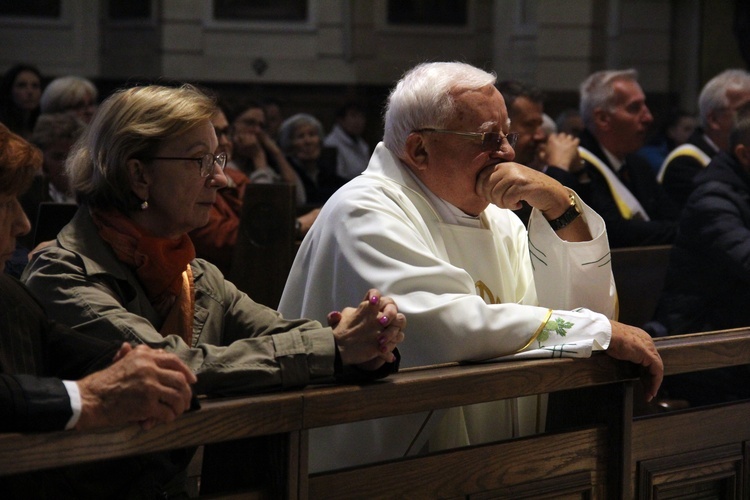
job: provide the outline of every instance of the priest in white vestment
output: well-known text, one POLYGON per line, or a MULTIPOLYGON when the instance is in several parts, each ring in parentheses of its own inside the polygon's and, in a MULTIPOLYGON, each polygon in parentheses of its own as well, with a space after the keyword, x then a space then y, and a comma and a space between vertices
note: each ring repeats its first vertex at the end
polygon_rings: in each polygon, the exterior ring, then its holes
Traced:
MULTIPOLYGON (((463 63, 424 63, 407 72, 391 93, 386 110, 384 140, 376 148, 365 172, 338 190, 328 201, 299 249, 278 309, 286 316, 325 319, 329 312, 353 301, 361 288, 376 287, 392 297, 408 320, 406 339, 400 346, 403 367, 451 362, 489 360, 502 357, 532 357, 589 356, 592 351, 606 350, 611 356, 643 364, 652 374, 645 393, 652 398, 661 382, 663 365, 650 337, 642 330, 612 321, 616 313, 616 295, 604 222, 576 194, 542 173, 513 162, 514 152, 506 108, 492 74, 463 63), (513 212, 523 199, 533 207, 528 231, 513 212)), ((537 397, 522 400, 490 403, 441 412, 407 415, 311 430, 310 437, 310 470, 314 472, 405 456, 420 451, 514 437, 541 431, 537 397)))

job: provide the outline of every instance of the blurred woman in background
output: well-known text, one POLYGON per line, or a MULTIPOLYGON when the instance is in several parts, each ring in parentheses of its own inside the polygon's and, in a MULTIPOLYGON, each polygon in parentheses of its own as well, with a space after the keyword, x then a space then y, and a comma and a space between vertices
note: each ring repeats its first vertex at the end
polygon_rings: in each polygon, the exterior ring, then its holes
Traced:
POLYGON ((35 124, 40 112, 40 99, 42 91, 42 75, 36 67, 26 64, 17 64, 8 70, 0 83, 0 122, 6 125, 10 130, 26 139, 30 138, 35 124))
POLYGON ((333 148, 323 148, 324 130, 319 120, 310 114, 300 113, 292 116, 282 123, 279 133, 279 143, 287 158, 301 180, 304 186, 307 204, 321 206, 340 187, 347 181, 336 173, 337 161, 337 150, 333 148))

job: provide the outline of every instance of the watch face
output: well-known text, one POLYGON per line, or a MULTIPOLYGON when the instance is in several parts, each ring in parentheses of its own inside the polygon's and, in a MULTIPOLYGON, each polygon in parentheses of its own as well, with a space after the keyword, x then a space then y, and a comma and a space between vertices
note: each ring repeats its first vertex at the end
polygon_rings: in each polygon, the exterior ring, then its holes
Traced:
POLYGON ((576 213, 580 214, 581 210, 574 195, 571 194, 570 197, 571 207, 569 207, 574 209, 576 213))

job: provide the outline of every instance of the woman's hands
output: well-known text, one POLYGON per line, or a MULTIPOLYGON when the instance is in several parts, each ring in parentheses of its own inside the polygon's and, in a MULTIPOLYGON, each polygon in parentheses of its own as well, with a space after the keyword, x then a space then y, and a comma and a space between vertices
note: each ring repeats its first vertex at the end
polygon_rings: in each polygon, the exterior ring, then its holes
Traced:
POLYGON ((404 330, 406 326, 406 317, 399 312, 392 298, 382 296, 378 290, 370 289, 364 299, 356 309, 349 307, 340 312, 335 311, 328 314, 328 323, 333 329, 335 339, 343 365, 356 365, 360 368, 367 370, 375 370, 381 367, 385 362, 394 362, 396 358, 392 351, 404 340, 404 330))

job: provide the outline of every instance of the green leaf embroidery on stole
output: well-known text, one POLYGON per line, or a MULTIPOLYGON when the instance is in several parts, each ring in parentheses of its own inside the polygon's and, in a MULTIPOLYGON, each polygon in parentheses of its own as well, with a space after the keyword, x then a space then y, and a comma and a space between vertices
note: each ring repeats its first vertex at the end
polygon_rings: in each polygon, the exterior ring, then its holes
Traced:
POLYGON ((566 337, 567 330, 573 327, 575 323, 567 322, 561 318, 557 318, 555 319, 551 319, 547 322, 537 340, 539 347, 543 347, 543 342, 548 341, 551 331, 562 337, 566 337))

